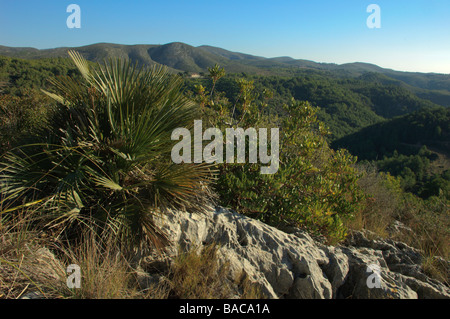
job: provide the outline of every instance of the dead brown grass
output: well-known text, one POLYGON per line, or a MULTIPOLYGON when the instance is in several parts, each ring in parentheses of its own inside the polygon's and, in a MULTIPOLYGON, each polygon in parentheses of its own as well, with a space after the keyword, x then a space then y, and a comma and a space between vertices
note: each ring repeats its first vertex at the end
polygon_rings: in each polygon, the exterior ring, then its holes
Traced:
POLYGON ((215 244, 208 245, 194 248, 186 252, 179 253, 174 259, 170 267, 170 271, 166 276, 167 279, 155 287, 155 291, 164 292, 162 295, 168 298, 193 299, 227 299, 232 298, 257 299, 261 299, 262 295, 258 286, 250 280, 244 272, 235 278, 229 278, 230 271, 229 264, 219 262, 218 251, 218 246, 215 244))
POLYGON ((362 168, 365 173, 359 182, 361 187, 368 196, 365 207, 354 219, 346 222, 348 228, 354 230, 366 229, 373 233, 375 237, 390 238, 405 243, 420 250, 423 258, 422 268, 430 277, 449 284, 450 272, 448 262, 450 255, 450 227, 448 203, 438 198, 433 202, 425 202, 418 199, 411 194, 403 193, 393 179, 389 180, 386 176, 381 175, 373 168, 367 166, 362 168), (396 220, 404 223, 405 229, 393 232, 389 228, 396 220))
POLYGON ((61 285, 61 281, 65 274, 63 268, 59 262, 53 259, 47 248, 53 244, 47 239, 43 238, 42 233, 30 228, 29 217, 33 212, 31 211, 22 211, 13 219, 8 221, 0 218, 0 298, 9 299, 16 299, 31 291, 37 292, 45 298, 57 298, 61 297, 58 292, 61 285))
POLYGON ((387 238, 389 235, 388 228, 394 221, 400 209, 400 202, 398 197, 384 185, 383 177, 373 168, 369 167, 365 167, 363 176, 359 181, 359 185, 367 195, 364 209, 351 220, 346 221, 346 225, 349 229, 356 230, 360 230, 365 229, 370 231, 383 238, 387 238))
POLYGON ((159 299, 173 298, 216 299, 237 297, 248 299, 261 299, 260 289, 250 281, 244 273, 233 281, 227 277, 229 266, 218 262, 218 247, 214 244, 181 253, 174 258, 157 284, 144 288, 139 285, 136 262, 124 255, 119 247, 111 244, 115 241, 105 239, 101 242, 92 232, 87 231, 77 245, 70 245, 54 239, 46 233, 34 230, 30 225, 30 212, 25 211, 12 220, 0 219, 0 299, 18 299, 31 292, 36 293, 42 298, 87 299, 159 299), (71 264, 77 264, 81 270, 81 288, 68 289, 66 282, 67 278, 66 267, 71 264))

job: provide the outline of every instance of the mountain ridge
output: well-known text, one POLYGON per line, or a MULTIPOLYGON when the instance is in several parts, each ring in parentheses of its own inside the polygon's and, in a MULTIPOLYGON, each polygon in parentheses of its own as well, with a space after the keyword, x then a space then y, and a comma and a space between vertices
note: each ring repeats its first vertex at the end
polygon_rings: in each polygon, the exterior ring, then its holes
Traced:
POLYGON ((425 96, 440 102, 441 105, 450 106, 450 74, 412 72, 398 71, 381 67, 374 64, 363 62, 357 62, 341 64, 331 63, 323 63, 284 56, 280 57, 269 58, 238 52, 231 51, 217 47, 206 45, 194 46, 180 42, 173 42, 165 44, 138 44, 128 45, 103 42, 76 47, 62 47, 47 49, 38 49, 30 47, 9 47, 0 45, 0 55, 16 58, 33 59, 46 58, 67 57, 67 50, 75 50, 79 52, 88 60, 95 62, 102 62, 110 57, 128 59, 143 66, 165 65, 173 72, 201 73, 205 71, 216 63, 225 68, 228 73, 242 73, 262 75, 280 75, 292 76, 308 70, 324 72, 331 72, 334 76, 347 77, 357 77, 370 73, 382 74, 406 86, 419 95, 425 96))
POLYGON ((57 55, 62 54, 61 50, 78 50, 85 51, 96 47, 131 48, 145 47, 150 48, 161 47, 159 48, 178 46, 188 47, 196 50, 200 50, 232 60, 268 60, 275 61, 279 63, 289 63, 294 64, 308 62, 314 63, 315 65, 320 66, 343 68, 351 67, 363 69, 375 69, 389 71, 408 73, 422 74, 445 75, 450 76, 450 74, 430 72, 399 71, 394 69, 384 68, 372 63, 358 61, 340 64, 335 63, 317 62, 311 60, 301 59, 296 59, 289 56, 272 57, 271 58, 227 50, 222 48, 208 45, 193 46, 182 42, 172 42, 164 44, 121 44, 105 42, 96 43, 74 47, 59 47, 43 49, 39 49, 31 47, 12 47, 0 45, 0 55, 10 55, 11 51, 19 57, 25 57, 34 58, 49 57, 49 55, 57 55))

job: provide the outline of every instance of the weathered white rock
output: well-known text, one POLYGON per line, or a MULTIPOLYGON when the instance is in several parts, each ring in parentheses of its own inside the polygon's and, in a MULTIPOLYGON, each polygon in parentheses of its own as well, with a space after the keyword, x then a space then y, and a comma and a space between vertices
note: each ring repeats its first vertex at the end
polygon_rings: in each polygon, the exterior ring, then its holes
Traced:
POLYGON ((399 221, 395 220, 387 229, 388 232, 391 237, 393 237, 399 234, 406 233, 413 234, 413 230, 409 227, 406 226, 406 225, 399 221))
POLYGON ((232 270, 231 276, 237 276, 244 270, 252 281, 259 283, 267 297, 272 298, 286 297, 295 298, 332 298, 332 286, 321 268, 328 264, 329 260, 324 251, 318 248, 306 233, 303 238, 285 233, 277 229, 255 220, 222 208, 218 208, 202 214, 191 214, 183 212, 169 212, 161 222, 161 227, 169 236, 175 247, 179 246, 185 249, 201 244, 218 243, 220 252, 224 259, 229 262, 232 270))
POLYGON ((419 251, 403 243, 390 240, 368 240, 365 236, 363 232, 356 232, 347 240, 349 244, 357 248, 361 251, 365 249, 373 249, 380 253, 386 266, 384 268, 394 275, 396 282, 405 284, 416 293, 418 298, 450 298, 450 291, 449 287, 436 280, 428 277, 423 271, 421 267, 422 259, 423 258, 419 251))
POLYGON ((178 248, 185 250, 201 245, 215 243, 219 244, 219 254, 221 262, 227 262, 230 266, 230 278, 236 278, 244 271, 253 282, 258 283, 266 297, 271 298, 402 298, 450 298, 449 288, 438 282, 430 279, 420 271, 420 253, 404 244, 391 241, 370 241, 361 233, 355 233, 349 240, 349 246, 338 247, 326 246, 314 241, 307 233, 298 231, 294 234, 289 234, 258 221, 241 215, 225 208, 218 207, 201 214, 194 214, 178 211, 172 211, 156 222, 168 236, 172 244, 171 253, 175 254, 178 248), (380 283, 373 287, 374 274, 380 283), (379 271, 375 274, 369 267, 378 267, 379 271))
POLYGON ((353 247, 343 248, 348 257, 349 265, 349 270, 347 278, 341 287, 339 287, 339 297, 343 298, 366 299, 417 299, 418 295, 404 283, 400 279, 397 274, 393 273, 389 270, 381 252, 370 248, 364 248, 360 249, 353 247))

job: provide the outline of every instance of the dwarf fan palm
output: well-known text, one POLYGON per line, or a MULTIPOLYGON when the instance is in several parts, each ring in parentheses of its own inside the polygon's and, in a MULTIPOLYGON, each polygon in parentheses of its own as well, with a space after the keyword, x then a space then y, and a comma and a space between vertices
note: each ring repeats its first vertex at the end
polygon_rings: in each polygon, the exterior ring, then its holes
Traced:
POLYGON ((180 79, 167 73, 165 67, 139 68, 129 62, 112 60, 94 68, 76 52, 68 52, 84 79, 81 84, 66 76, 53 81, 53 92, 44 92, 58 102, 58 110, 46 135, 45 142, 22 146, 8 153, 2 161, 0 172, 0 186, 4 203, 20 203, 40 206, 39 220, 47 227, 53 227, 65 235, 71 234, 82 226, 93 224, 103 231, 111 231, 120 242, 130 244, 158 243, 159 233, 153 222, 153 214, 172 208, 201 210, 207 206, 211 198, 208 186, 212 176, 211 167, 201 164, 174 164, 170 157, 172 144, 171 133, 175 128, 192 126, 198 108, 182 94, 180 79))

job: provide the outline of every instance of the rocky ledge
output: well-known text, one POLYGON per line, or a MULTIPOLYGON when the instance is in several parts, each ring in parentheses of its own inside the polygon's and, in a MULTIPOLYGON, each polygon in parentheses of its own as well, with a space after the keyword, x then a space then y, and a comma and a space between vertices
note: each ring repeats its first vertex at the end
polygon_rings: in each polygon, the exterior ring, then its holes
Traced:
POLYGON ((291 233, 287 233, 253 219, 241 215, 228 209, 218 207, 202 214, 193 214, 179 211, 170 212, 157 222, 166 233, 172 244, 166 255, 168 259, 180 249, 185 250, 201 245, 216 243, 219 248, 219 261, 229 265, 229 278, 233 279, 245 272, 249 279, 260 287, 266 298, 317 298, 321 299, 338 298, 388 298, 401 299, 434 298, 450 298, 450 288, 444 284, 427 276, 421 268, 421 253, 403 243, 390 240, 370 240, 361 232, 354 232, 344 246, 326 246, 314 240, 305 232, 298 230, 291 233))

